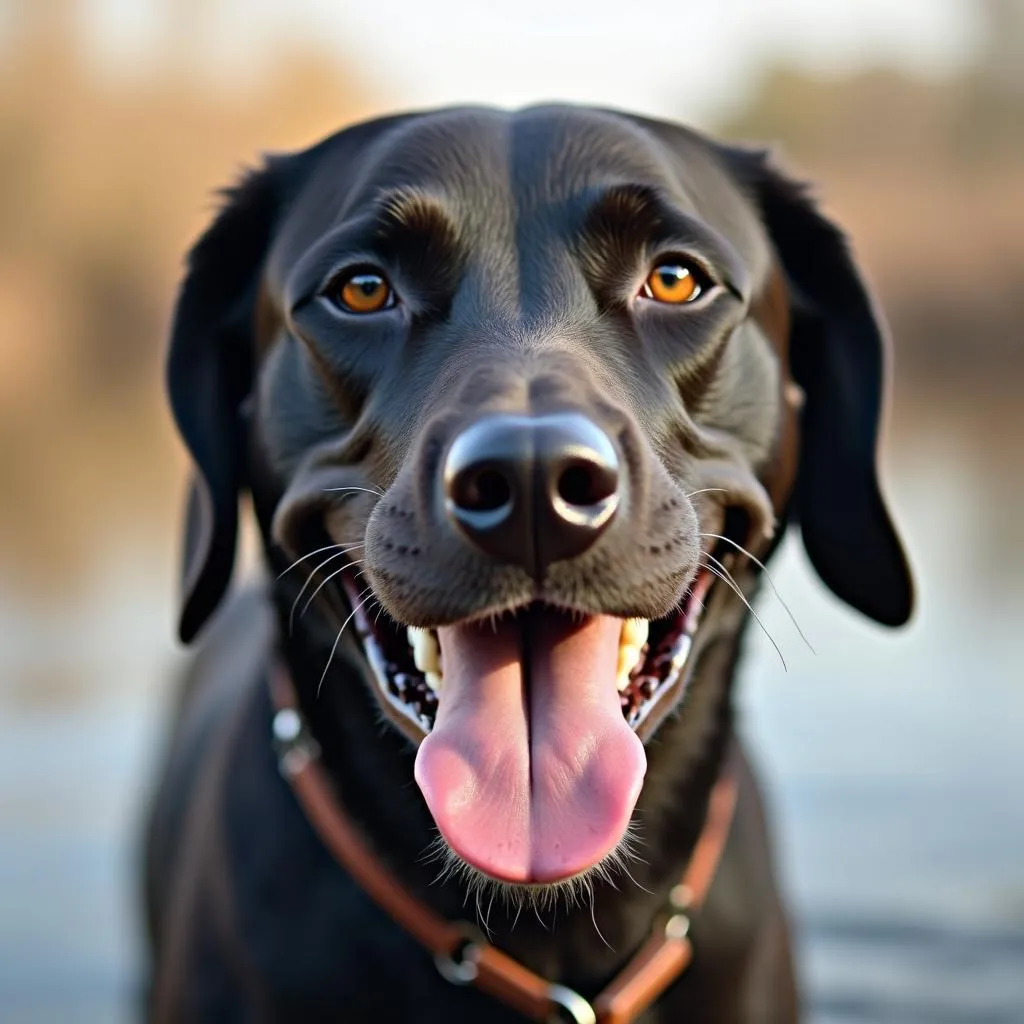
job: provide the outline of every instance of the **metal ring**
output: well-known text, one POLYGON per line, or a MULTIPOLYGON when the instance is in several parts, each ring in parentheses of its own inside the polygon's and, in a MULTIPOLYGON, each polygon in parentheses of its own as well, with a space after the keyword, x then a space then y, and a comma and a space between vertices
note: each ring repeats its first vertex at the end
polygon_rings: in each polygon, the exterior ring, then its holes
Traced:
POLYGON ((669 896, 669 900, 674 910, 681 912, 689 909, 693 901, 693 892, 690 886, 684 883, 679 883, 671 889, 669 896))
POLYGON ((277 756, 279 770, 285 778, 292 778, 301 772, 309 763, 318 759, 321 753, 319 745, 311 733, 301 713, 295 707, 287 707, 278 710, 272 721, 272 744, 277 756))
POLYGON ((463 986, 470 984, 477 978, 479 972, 478 961, 482 952, 483 938, 473 926, 465 922, 455 922, 455 926, 462 937, 450 953, 436 953, 434 960, 438 971, 445 979, 454 985, 463 986))
POLYGON ((553 984, 547 988, 547 997, 559 1007, 549 1018, 549 1024, 596 1024, 597 1020, 596 1014, 590 1003, 575 991, 564 986, 553 984))
POLYGON ((293 707, 286 707, 277 711, 272 721, 272 730, 275 741, 282 744, 289 744, 297 741, 303 730, 303 721, 297 709, 293 707))

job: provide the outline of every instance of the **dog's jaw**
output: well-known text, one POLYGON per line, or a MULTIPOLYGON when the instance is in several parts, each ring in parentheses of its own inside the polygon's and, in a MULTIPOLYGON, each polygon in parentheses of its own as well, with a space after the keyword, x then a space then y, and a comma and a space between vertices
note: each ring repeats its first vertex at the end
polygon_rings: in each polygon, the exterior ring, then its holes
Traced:
MULTIPOLYGON (((624 717, 632 729, 645 741, 678 700, 671 699, 688 677, 690 655, 701 620, 706 595, 716 576, 705 567, 695 577, 678 609, 654 623, 642 619, 622 620, 615 662, 615 685, 624 717), (637 645, 638 632, 642 629, 645 639, 637 645)), ((352 622, 370 667, 376 695, 387 718, 416 746, 432 731, 438 708, 438 696, 444 685, 444 669, 436 630, 407 626, 404 643, 399 629, 393 629, 370 612, 366 596, 345 573, 341 575, 352 609, 352 622)), ((480 618, 488 622, 502 614, 515 614, 514 609, 480 618)))
POLYGON ((440 645, 433 646, 434 631, 414 630, 407 645, 386 645, 385 637, 348 582, 356 627, 371 670, 374 694, 388 718, 418 747, 416 777, 447 846, 474 872, 497 882, 529 886, 555 884, 584 876, 621 853, 644 776, 643 742, 681 701, 691 672, 690 656, 713 574, 703 569, 694 580, 680 610, 653 624, 649 640, 632 656, 637 626, 609 616, 574 616, 537 605, 514 615, 439 630, 440 645), (492 780, 516 767, 521 785, 509 785, 507 777, 493 793, 492 780), (624 656, 633 662, 624 685, 618 677, 624 656), (557 738, 553 746, 537 738, 546 735, 557 738), (531 684, 544 701, 531 700, 531 684), (536 640, 553 629, 558 635, 536 640))

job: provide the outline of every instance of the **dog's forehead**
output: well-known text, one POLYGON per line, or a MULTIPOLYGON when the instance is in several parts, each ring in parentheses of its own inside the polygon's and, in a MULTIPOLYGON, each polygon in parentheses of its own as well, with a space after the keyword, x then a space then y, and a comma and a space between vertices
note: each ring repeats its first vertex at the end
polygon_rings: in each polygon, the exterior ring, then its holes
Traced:
POLYGON ((508 196, 520 211, 534 203, 540 205, 563 201, 606 184, 632 182, 670 188, 675 182, 663 147, 655 138, 624 116, 585 108, 548 106, 509 112, 489 109, 438 111, 412 120, 390 135, 375 164, 372 180, 351 197, 356 203, 370 198, 373 186, 424 186, 456 200, 484 201, 499 195, 508 196))
POLYGON ((479 230, 493 233, 496 224, 519 225, 533 218, 547 218, 552 207, 595 195, 603 188, 627 184, 653 187, 684 211, 700 218, 720 232, 746 261, 754 281, 765 277, 770 262, 768 243, 758 215, 708 140, 684 128, 617 112, 570 106, 548 106, 509 111, 486 108, 454 108, 367 123, 339 133, 323 147, 278 239, 277 253, 295 255, 338 223, 365 210, 390 191, 414 188, 442 198, 471 238, 479 230))

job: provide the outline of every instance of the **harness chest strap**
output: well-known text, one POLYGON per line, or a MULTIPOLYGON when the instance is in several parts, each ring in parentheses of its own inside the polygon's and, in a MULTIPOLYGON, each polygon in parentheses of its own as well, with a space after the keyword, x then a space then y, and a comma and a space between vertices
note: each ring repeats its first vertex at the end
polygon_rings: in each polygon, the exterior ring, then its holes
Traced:
POLYGON ((713 788, 704 825, 680 883, 671 890, 669 914, 656 923, 649 938, 617 977, 590 1003, 573 990, 550 983, 486 941, 477 929, 466 922, 450 922, 405 890, 372 853, 347 816, 319 759, 320 750, 299 712, 294 688, 286 669, 279 662, 271 673, 271 693, 276 710, 273 731, 282 773, 289 782, 305 814, 327 849, 373 900, 426 949, 433 953, 440 973, 453 984, 471 984, 535 1020, 599 1024, 630 1024, 688 967, 694 953, 688 936, 689 914, 701 906, 713 881, 731 826, 737 795, 736 776, 728 765, 713 788))

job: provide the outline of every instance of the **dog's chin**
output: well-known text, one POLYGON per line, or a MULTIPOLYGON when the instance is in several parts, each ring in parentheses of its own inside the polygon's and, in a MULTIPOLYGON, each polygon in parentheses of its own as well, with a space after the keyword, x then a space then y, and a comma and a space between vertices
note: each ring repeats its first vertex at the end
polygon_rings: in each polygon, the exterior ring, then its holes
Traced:
POLYGON ((627 619, 556 608, 541 602, 436 629, 404 628, 383 616, 376 620, 362 605, 352 580, 344 581, 378 701, 387 718, 417 746, 415 777, 440 833, 433 854, 443 860, 442 875, 458 877, 468 889, 505 899, 543 903, 584 893, 596 878, 608 877, 629 863, 634 812, 647 764, 643 741, 680 702, 690 673, 690 658, 713 573, 702 567, 678 607, 657 620, 627 619))
POLYGON ((439 832, 424 854, 422 861, 437 868, 434 884, 453 882, 466 893, 466 901, 474 900, 482 924, 487 927, 487 915, 494 903, 516 915, 524 909, 540 913, 556 910, 560 905, 569 908, 588 905, 593 895, 595 884, 602 883, 617 886, 623 878, 636 883, 630 870, 633 863, 639 860, 640 835, 638 823, 631 821, 619 842, 599 861, 588 868, 563 878, 546 882, 513 882, 490 875, 461 858, 439 832))

